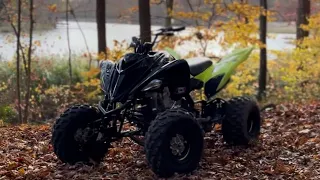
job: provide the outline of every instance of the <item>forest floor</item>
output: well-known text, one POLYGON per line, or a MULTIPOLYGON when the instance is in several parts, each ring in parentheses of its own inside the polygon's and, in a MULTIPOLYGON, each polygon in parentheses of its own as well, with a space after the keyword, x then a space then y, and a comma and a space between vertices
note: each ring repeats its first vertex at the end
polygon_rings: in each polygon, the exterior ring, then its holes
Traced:
MULTIPOLYGON (((263 112, 264 121, 260 141, 258 145, 250 148, 236 147, 229 147, 223 143, 222 136, 214 133, 207 134, 205 139, 206 145, 204 152, 204 156, 200 164, 199 169, 189 175, 176 175, 170 179, 320 179, 320 103, 313 102, 305 105, 295 104, 286 104, 278 105, 276 109, 272 110, 267 110, 263 112)), ((156 179, 156 177, 147 165, 142 148, 125 138, 120 142, 116 143, 100 166, 95 168, 79 164, 72 166, 66 165, 60 162, 53 153, 50 143, 51 131, 51 127, 46 125, 36 126, 24 125, 0 128, 0 179, 30 179, 34 180, 39 179, 156 179)))

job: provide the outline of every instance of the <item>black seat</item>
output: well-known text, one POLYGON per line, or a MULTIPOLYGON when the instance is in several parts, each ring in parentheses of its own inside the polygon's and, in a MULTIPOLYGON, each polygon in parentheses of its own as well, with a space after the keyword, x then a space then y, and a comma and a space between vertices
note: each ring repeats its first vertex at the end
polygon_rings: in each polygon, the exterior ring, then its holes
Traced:
POLYGON ((196 76, 198 75, 211 66, 213 63, 209 58, 203 57, 197 57, 193 58, 186 59, 187 63, 188 62, 190 70, 190 72, 192 76, 196 76))

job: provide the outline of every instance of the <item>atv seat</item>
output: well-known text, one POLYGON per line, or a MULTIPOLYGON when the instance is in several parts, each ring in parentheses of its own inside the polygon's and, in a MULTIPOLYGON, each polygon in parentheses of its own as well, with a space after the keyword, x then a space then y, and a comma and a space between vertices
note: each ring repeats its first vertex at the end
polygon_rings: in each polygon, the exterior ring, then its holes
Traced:
POLYGON ((192 76, 196 76, 203 72, 204 71, 212 65, 213 63, 209 58, 205 57, 197 57, 193 58, 186 59, 187 63, 188 62, 190 70, 190 72, 192 76))

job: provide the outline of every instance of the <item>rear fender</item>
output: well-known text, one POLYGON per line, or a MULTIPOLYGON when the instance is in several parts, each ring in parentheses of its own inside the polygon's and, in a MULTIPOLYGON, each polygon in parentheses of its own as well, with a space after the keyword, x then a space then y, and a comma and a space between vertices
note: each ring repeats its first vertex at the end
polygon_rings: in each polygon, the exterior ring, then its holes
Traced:
POLYGON ((231 76, 236 68, 242 63, 247 60, 254 48, 252 47, 248 47, 250 48, 244 48, 236 50, 226 56, 222 58, 222 60, 215 64, 213 70, 214 71, 211 71, 210 79, 206 78, 205 91, 206 96, 209 98, 211 97, 224 88, 229 81, 231 76))

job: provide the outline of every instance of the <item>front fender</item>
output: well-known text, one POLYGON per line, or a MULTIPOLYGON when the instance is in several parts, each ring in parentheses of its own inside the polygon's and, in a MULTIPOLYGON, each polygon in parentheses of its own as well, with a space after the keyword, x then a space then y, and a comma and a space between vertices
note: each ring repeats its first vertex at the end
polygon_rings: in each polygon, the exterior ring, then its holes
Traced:
POLYGON ((111 80, 111 76, 115 66, 115 63, 113 61, 109 60, 103 60, 99 62, 100 72, 101 88, 105 93, 108 92, 109 85, 111 80))
POLYGON ((177 88, 181 88, 183 87, 185 88, 185 92, 177 97, 178 98, 183 95, 189 93, 190 75, 189 65, 188 64, 185 60, 181 59, 182 60, 177 60, 171 61, 164 65, 160 67, 156 70, 143 79, 140 83, 133 88, 129 94, 131 95, 138 91, 142 90, 145 86, 153 80, 156 79, 160 79, 164 81, 165 81, 169 88, 171 94, 174 95, 177 88))

